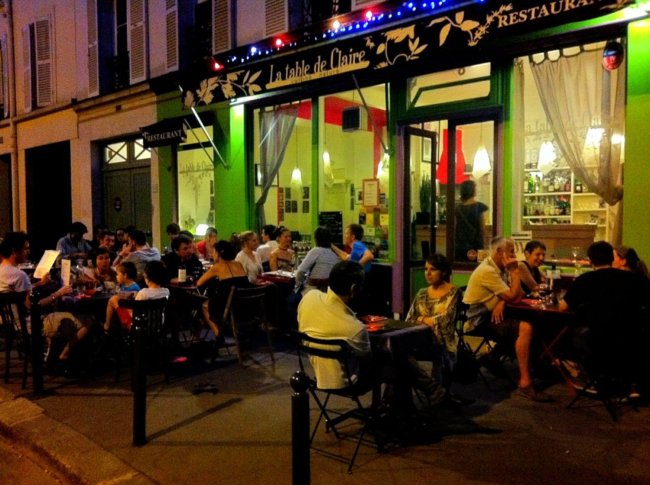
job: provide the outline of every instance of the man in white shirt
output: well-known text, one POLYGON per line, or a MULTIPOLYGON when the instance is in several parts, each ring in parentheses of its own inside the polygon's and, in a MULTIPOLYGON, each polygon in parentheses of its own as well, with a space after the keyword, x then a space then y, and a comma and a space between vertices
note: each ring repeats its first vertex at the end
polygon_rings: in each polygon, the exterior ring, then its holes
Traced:
MULTIPOLYGON (((364 324, 358 320, 349 305, 360 292, 365 278, 365 271, 359 263, 351 261, 341 261, 335 265, 330 273, 327 294, 320 291, 311 291, 305 294, 298 308, 299 330, 312 337, 323 339, 343 339, 352 347, 357 359, 350 370, 352 383, 345 382, 345 373, 340 363, 331 359, 316 357, 310 359, 319 387, 325 389, 339 389, 359 381, 364 382, 372 379, 371 374, 379 376, 380 362, 371 362, 372 354, 368 332, 364 324)), ((403 355, 397 361, 392 363, 398 374, 394 381, 403 389, 406 382, 426 395, 430 405, 438 404, 445 396, 445 390, 424 371, 411 356, 403 355)), ((410 388, 406 387, 408 398, 410 398, 410 388)))
POLYGON ((480 326, 491 325, 502 340, 514 340, 517 360, 520 373, 518 393, 531 400, 541 402, 548 402, 552 400, 547 394, 536 391, 533 387, 529 369, 530 348, 533 335, 533 328, 531 323, 504 317, 505 304, 519 301, 523 296, 517 258, 516 260, 514 243, 510 238, 496 237, 490 243, 490 254, 474 271, 471 275, 462 301, 469 305, 465 327, 466 332, 480 326))
POLYGON ((266 225, 262 227, 261 235, 262 239, 262 244, 257 248, 256 253, 266 271, 268 269, 268 264, 271 252, 278 247, 278 243, 275 239, 277 228, 273 225, 266 225))
MULTIPOLYGON (((29 243, 27 234, 23 232, 10 232, 5 235, 0 247, 0 253, 3 259, 0 265, 0 292, 27 292, 27 297, 31 291, 32 287, 29 276, 16 266, 28 260, 29 256, 29 243)), ((25 304, 29 305, 29 298, 25 304)))

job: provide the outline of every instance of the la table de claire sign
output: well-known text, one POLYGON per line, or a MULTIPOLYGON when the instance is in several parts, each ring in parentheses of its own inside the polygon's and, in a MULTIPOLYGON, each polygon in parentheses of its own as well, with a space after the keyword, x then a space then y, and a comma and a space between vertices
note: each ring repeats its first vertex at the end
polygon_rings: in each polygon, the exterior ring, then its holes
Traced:
POLYGON ((485 47, 508 36, 604 15, 632 4, 634 0, 554 0, 540 1, 520 0, 511 2, 493 1, 479 2, 430 16, 360 35, 322 44, 297 52, 269 58, 226 69, 217 74, 191 80, 183 94, 183 104, 187 108, 256 94, 324 78, 369 70, 396 69, 408 63, 432 62, 437 56, 460 55, 480 47, 485 47))

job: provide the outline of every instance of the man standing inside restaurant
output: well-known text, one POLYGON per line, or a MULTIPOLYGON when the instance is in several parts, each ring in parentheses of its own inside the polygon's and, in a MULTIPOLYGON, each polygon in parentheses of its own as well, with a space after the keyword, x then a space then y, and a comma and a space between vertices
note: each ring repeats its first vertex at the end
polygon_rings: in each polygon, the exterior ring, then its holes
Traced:
MULTIPOLYGON (((299 330, 312 337, 323 339, 342 339, 350 344, 357 356, 357 361, 354 369, 350 369, 351 373, 361 385, 372 383, 374 378, 370 374, 377 376, 381 375, 380 364, 375 360, 371 361, 372 356, 368 331, 363 323, 357 319, 350 305, 361 293, 365 277, 365 272, 360 264, 352 261, 341 261, 334 266, 330 273, 327 294, 320 291, 311 291, 305 294, 298 308, 299 330)), ((394 363, 398 374, 395 380, 402 390, 406 382, 425 395, 431 406, 438 403, 446 396, 443 387, 434 381, 417 363, 411 356, 398 356, 394 363)), ((344 381, 345 374, 339 362, 314 356, 311 361, 319 387, 330 389, 344 388, 349 384, 344 381)))
MULTIPOLYGON (((463 300, 469 306, 465 328, 465 332, 481 327, 492 327, 498 339, 508 344, 513 340, 520 373, 517 392, 524 397, 539 402, 549 402, 553 399, 547 394, 537 391, 533 386, 529 368, 530 349, 533 335, 533 328, 531 323, 504 317, 505 304, 519 301, 523 296, 518 265, 515 255, 515 244, 510 238, 496 237, 490 243, 490 254, 471 274, 463 300)), ((496 363, 490 360, 498 356, 487 356, 483 363, 496 363)))

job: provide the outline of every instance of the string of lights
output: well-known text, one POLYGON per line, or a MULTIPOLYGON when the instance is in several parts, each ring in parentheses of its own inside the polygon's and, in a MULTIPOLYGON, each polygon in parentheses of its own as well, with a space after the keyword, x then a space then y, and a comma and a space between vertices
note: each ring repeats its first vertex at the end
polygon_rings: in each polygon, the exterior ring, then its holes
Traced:
POLYGON ((450 10, 464 5, 476 3, 485 3, 486 0, 435 0, 437 1, 403 2, 400 6, 380 11, 380 6, 335 17, 327 22, 312 26, 314 30, 305 32, 290 32, 265 39, 250 45, 240 47, 216 56, 211 59, 210 70, 216 71, 254 61, 265 57, 299 49, 322 42, 353 35, 357 35, 362 32, 374 30, 383 25, 404 20, 408 20, 450 10))

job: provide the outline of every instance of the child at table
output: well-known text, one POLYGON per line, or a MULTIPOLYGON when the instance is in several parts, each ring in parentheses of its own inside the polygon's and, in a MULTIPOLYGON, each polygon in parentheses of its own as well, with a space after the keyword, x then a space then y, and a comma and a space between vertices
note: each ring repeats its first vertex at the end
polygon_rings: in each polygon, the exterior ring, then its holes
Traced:
POLYGON ((130 321, 130 315, 126 309, 119 308, 119 299, 124 298, 133 298, 140 289, 139 285, 135 281, 137 274, 137 269, 134 263, 130 262, 123 262, 116 267, 117 274, 118 294, 110 298, 107 307, 106 314, 106 318, 103 326, 106 332, 110 330, 115 314, 119 314, 119 320, 126 320, 130 321))

